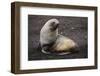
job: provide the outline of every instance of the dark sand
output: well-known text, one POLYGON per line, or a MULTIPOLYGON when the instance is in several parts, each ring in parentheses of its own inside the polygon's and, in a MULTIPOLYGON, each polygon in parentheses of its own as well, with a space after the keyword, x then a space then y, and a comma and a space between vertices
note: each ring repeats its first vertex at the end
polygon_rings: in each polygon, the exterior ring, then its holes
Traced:
POLYGON ((43 60, 58 59, 72 59, 83 58, 87 58, 88 56, 88 52, 87 48, 88 48, 87 44, 88 40, 87 40, 88 38, 88 34, 87 36, 88 32, 87 33, 88 29, 87 31, 88 27, 87 29, 88 24, 87 26, 88 22, 88 18, 86 17, 72 17, 56 16, 51 16, 35 15, 29 15, 28 18, 28 60, 43 60), (41 50, 37 49, 38 45, 39 45, 39 41, 40 31, 43 26, 47 20, 48 21, 49 19, 53 19, 51 18, 55 18, 59 20, 60 24, 59 29, 59 33, 72 39, 78 44, 79 48, 78 52, 77 53, 73 53, 68 55, 54 55, 52 54, 48 55, 41 52, 41 50))

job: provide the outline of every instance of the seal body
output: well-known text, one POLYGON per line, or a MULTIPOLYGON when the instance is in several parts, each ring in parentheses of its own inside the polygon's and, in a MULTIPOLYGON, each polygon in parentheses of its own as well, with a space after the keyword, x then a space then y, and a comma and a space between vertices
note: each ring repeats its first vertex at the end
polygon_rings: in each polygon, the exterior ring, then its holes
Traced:
POLYGON ((62 35, 58 35, 57 39, 54 44, 51 48, 55 51, 59 51, 57 52, 64 51, 68 51, 68 53, 71 48, 72 50, 72 48, 77 46, 75 42, 71 39, 62 35))
POLYGON ((59 55, 67 54, 71 52, 71 49, 75 48, 77 45, 73 40, 69 38, 62 35, 58 34, 58 30, 59 22, 57 19, 51 19, 47 21, 42 28, 40 32, 40 43, 42 50, 42 52, 47 54, 54 53, 59 53, 59 55))
POLYGON ((78 52, 78 45, 71 39, 62 35, 58 35, 58 36, 55 42, 52 46, 50 50, 51 52, 55 54, 62 55, 73 53, 78 52))

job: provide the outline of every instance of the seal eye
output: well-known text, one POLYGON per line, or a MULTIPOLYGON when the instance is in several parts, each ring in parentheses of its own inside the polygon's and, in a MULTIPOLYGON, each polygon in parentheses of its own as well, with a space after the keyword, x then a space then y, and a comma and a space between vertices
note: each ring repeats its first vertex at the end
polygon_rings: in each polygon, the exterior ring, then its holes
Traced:
POLYGON ((51 27, 54 27, 55 26, 55 22, 52 22, 51 25, 51 27))

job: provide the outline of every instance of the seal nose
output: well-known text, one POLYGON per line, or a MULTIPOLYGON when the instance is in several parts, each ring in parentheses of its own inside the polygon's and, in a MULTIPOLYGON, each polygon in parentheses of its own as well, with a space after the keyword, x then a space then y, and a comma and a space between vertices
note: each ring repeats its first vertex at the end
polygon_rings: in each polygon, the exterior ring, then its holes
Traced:
POLYGON ((55 30, 59 25, 59 23, 57 23, 55 27, 55 30))
POLYGON ((57 28, 59 25, 59 23, 57 23, 56 26, 57 28))
POLYGON ((59 25, 59 23, 57 22, 53 22, 51 25, 51 29, 52 31, 57 29, 59 25))
POLYGON ((52 30, 56 30, 58 28, 59 24, 55 25, 52 29, 52 30))

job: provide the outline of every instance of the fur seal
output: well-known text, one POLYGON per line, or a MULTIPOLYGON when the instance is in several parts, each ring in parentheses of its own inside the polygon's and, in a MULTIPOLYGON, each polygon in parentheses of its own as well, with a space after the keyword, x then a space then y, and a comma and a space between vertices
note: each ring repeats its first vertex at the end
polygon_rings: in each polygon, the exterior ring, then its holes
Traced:
POLYGON ((59 22, 57 19, 51 19, 47 21, 42 28, 40 32, 40 45, 42 49, 42 52, 46 54, 50 54, 53 53, 61 55, 68 54, 72 52, 72 49, 75 49, 77 46, 77 44, 71 39, 62 35, 58 34, 58 30, 59 22))

